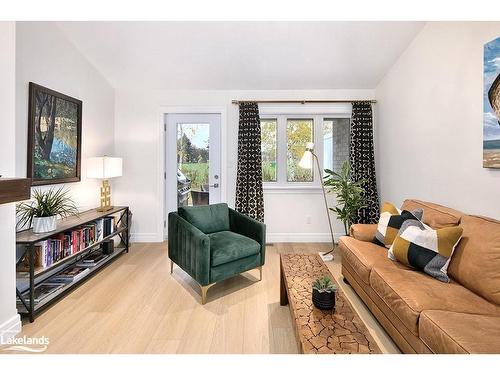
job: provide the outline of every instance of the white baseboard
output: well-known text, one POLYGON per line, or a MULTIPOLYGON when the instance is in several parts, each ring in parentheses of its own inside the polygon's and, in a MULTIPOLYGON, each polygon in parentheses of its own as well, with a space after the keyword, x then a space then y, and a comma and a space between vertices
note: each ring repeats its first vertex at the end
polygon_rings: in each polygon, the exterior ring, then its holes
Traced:
POLYGON ((133 243, 136 242, 161 242, 163 241, 161 237, 162 236, 155 233, 131 233, 130 241, 133 243))
POLYGON ((0 324, 0 344, 7 342, 10 338, 14 337, 21 332, 22 326, 21 319, 19 314, 15 314, 13 317, 4 322, 0 324))
MULTIPOLYGON (((266 233, 266 240, 268 243, 287 242, 299 242, 297 243, 306 242, 324 242, 326 243, 331 242, 331 233, 266 233)), ((334 233, 336 243, 340 236, 346 235, 343 233, 334 233)))

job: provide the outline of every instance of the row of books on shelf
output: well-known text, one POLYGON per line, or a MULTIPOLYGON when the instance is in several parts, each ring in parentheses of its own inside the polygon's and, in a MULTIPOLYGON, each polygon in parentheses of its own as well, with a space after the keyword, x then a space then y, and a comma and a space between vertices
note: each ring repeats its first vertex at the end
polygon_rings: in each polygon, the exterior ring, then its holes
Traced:
MULTIPOLYGON (((99 250, 93 252, 77 263, 76 263, 54 275, 45 281, 35 286, 34 293, 34 301, 35 305, 40 303, 67 285, 76 282, 89 273, 90 273, 91 269, 103 263, 109 256, 99 250)), ((29 289, 22 294, 23 299, 29 302, 29 289)), ((18 305, 22 304, 20 299, 18 296, 17 301, 18 305)))
MULTIPOLYGON (((34 247, 35 253, 35 267, 40 267, 45 268, 67 257, 75 254, 102 240, 115 231, 115 218, 112 216, 99 219, 67 232, 61 233, 56 235, 52 238, 36 243, 34 247)), ((26 264, 27 259, 24 260, 26 264)))

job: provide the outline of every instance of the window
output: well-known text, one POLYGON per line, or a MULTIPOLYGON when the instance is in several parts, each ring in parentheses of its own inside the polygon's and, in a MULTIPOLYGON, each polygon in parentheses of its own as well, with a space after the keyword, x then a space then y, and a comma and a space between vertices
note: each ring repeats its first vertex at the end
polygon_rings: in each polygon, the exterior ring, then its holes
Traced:
POLYGON ((262 174, 264 182, 277 182, 277 119, 261 119, 261 140, 262 162, 262 174))
POLYGON ((313 182, 313 169, 311 168, 306 169, 299 166, 299 163, 304 153, 307 143, 313 142, 313 119, 287 119, 287 182, 313 182))
POLYGON ((307 143, 311 142, 315 144, 315 153, 319 160, 322 171, 326 168, 336 171, 340 170, 343 162, 348 159, 349 149, 349 132, 350 114, 343 112, 344 116, 334 115, 310 115, 304 114, 290 115, 280 114, 274 115, 270 111, 261 116, 261 131, 262 169, 264 188, 275 188, 279 189, 294 188, 315 188, 319 187, 322 176, 318 176, 316 164, 311 168, 301 168, 299 163, 304 153, 307 143))
POLYGON ((350 118, 325 118, 323 121, 323 169, 329 169, 338 172, 341 170, 343 163, 349 159, 349 148, 350 126, 350 118))

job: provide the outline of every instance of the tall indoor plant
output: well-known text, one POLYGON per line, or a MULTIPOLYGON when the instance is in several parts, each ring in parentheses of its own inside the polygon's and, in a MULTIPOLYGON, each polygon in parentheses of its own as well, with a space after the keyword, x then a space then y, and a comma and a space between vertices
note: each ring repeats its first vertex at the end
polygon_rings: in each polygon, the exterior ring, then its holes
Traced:
POLYGON ((363 195, 364 191, 363 186, 364 180, 356 181, 352 181, 351 176, 351 172, 349 162, 345 161, 342 166, 341 171, 337 173, 329 169, 325 169, 324 185, 328 190, 336 195, 337 204, 334 208, 328 208, 337 214, 337 218, 343 222, 346 234, 348 234, 348 230, 355 220, 357 215, 357 211, 365 206, 363 195))
POLYGON ((57 228, 57 216, 63 217, 78 214, 78 210, 74 202, 69 196, 69 190, 62 187, 58 188, 51 188, 45 191, 37 189, 33 189, 33 198, 31 201, 18 204, 16 208, 16 212, 18 219, 17 228, 30 228, 33 224, 33 233, 43 233, 53 231, 57 228))

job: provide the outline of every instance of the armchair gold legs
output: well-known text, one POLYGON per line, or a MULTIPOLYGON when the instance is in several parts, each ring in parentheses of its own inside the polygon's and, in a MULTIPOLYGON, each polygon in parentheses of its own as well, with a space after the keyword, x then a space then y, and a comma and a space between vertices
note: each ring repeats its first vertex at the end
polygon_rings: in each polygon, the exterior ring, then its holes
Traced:
MULTIPOLYGON (((207 293, 208 289, 214 285, 216 284, 214 283, 204 286, 200 285, 201 293, 201 302, 203 306, 206 302, 207 293)), ((262 281, 262 266, 260 266, 255 268, 259 270, 259 281, 262 281)), ((170 261, 170 274, 172 274, 173 273, 174 263, 171 259, 170 261)))
POLYGON ((201 300, 203 306, 206 302, 206 297, 208 289, 212 286, 216 284, 214 283, 204 286, 201 286, 200 284, 201 292, 201 300))

